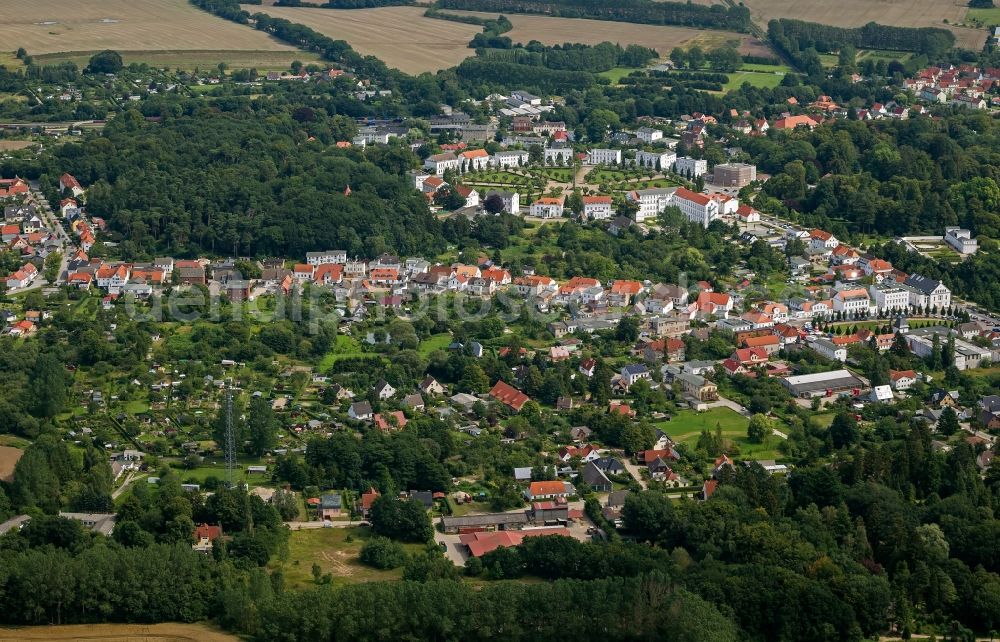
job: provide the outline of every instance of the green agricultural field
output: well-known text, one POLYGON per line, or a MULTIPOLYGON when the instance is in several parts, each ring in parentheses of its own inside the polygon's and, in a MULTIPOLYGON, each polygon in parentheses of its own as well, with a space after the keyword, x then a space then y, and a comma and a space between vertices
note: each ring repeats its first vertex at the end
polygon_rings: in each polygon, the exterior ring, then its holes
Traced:
MULTIPOLYGON (((701 430, 715 431, 717 426, 721 428, 722 436, 738 446, 739 454, 735 456, 740 459, 778 459, 782 454, 776 450, 781 438, 772 435, 762 444, 751 443, 747 437, 748 419, 728 408, 714 408, 704 412, 683 411, 673 416, 672 420, 657 423, 656 426, 665 432, 678 443, 682 444, 693 450, 697 443, 701 430)), ((778 430, 782 430, 782 425, 777 425, 778 430)))
POLYGON ((773 88, 779 86, 784 77, 784 72, 778 72, 764 73, 753 71, 740 71, 728 74, 729 80, 723 86, 725 91, 731 91, 739 88, 745 83, 750 83, 752 86, 760 88, 773 88))
MULTIPOLYGON (((318 564, 323 574, 331 573, 334 584, 392 580, 401 579, 402 570, 382 571, 364 565, 357 559, 364 542, 372 536, 370 528, 363 526, 344 528, 327 528, 293 531, 289 538, 287 558, 282 562, 272 561, 272 566, 282 570, 288 588, 303 588, 313 585, 312 565, 318 564)), ((410 554, 422 552, 424 546, 416 544, 408 544, 403 546, 410 554)))
POLYGON ((967 21, 974 21, 983 25, 1000 25, 1000 6, 986 9, 970 9, 966 16, 967 21))

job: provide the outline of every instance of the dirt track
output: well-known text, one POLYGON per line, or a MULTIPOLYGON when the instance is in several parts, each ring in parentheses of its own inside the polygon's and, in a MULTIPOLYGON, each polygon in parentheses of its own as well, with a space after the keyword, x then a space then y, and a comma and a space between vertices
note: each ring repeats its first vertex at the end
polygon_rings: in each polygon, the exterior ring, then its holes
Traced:
POLYGON ((14 628, 0 628, 0 642, 18 642, 34 640, 73 642, 95 641, 112 642, 239 642, 238 637, 221 632, 210 626, 199 624, 166 623, 149 625, 114 624, 45 626, 14 628))

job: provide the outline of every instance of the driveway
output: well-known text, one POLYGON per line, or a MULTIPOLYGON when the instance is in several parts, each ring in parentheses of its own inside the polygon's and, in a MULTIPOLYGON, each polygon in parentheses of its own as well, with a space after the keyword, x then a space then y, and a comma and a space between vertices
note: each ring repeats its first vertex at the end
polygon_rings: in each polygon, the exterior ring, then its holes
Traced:
POLYGON ((637 481, 643 490, 648 489, 648 482, 641 474, 641 467, 631 461, 629 458, 622 456, 620 459, 628 473, 637 481))
POLYGON ((439 545, 444 544, 444 550, 445 556, 457 566, 464 567, 468 557, 468 552, 465 546, 460 543, 459 534, 446 534, 439 531, 435 528, 435 534, 434 539, 439 545))

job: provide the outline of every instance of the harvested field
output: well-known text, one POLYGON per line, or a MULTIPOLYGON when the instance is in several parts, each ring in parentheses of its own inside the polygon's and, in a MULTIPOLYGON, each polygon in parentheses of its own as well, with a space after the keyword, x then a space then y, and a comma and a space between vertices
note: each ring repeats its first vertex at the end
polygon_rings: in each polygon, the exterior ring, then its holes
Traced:
POLYGON ((38 144, 32 141, 14 140, 0 140, 0 151, 12 151, 26 148, 36 144, 38 144))
POLYGON ((0 481, 11 482, 15 466, 20 458, 23 454, 23 450, 14 447, 6 446, 0 446, 0 481))
POLYGON ((244 5, 244 10, 259 12, 305 25, 332 38, 345 40, 361 54, 376 56, 388 65, 407 73, 434 71, 454 66, 475 53, 466 46, 474 35, 482 30, 479 26, 427 18, 423 16, 424 7, 403 6, 348 10, 307 8, 267 7, 244 5))
POLYGON ((872 22, 888 25, 907 27, 938 27, 950 29, 956 36, 958 46, 979 50, 985 42, 987 31, 955 26, 953 24, 963 22, 968 11, 967 0, 846 0, 847 4, 828 2, 824 0, 746 0, 745 4, 751 11, 754 21, 765 28, 770 19, 787 18, 846 27, 857 27, 872 22), (946 18, 950 24, 944 24, 946 18))
POLYGON ((269 51, 288 52, 288 62, 295 58, 295 49, 247 26, 238 25, 201 11, 185 0, 93 0, 68 7, 64 0, 5 0, 5 18, 0 23, 0 40, 8 50, 22 46, 32 55, 66 52, 88 52, 112 49, 125 53, 131 51, 269 51))
MULTIPOLYGON (((260 72, 274 70, 287 70, 294 59, 307 64, 320 61, 318 54, 302 51, 231 51, 209 50, 152 50, 148 51, 121 51, 124 64, 145 63, 155 68, 181 69, 214 68, 221 62, 225 62, 230 69, 255 68, 260 72)), ((34 60, 40 64, 50 64, 63 61, 71 61, 81 68, 87 65, 90 57, 98 51, 81 51, 77 52, 57 53, 34 56, 34 60)))
POLYGON ((222 632, 208 625, 198 624, 164 623, 148 625, 118 624, 100 624, 28 627, 0 629, 0 642, 19 642, 33 640, 72 642, 98 641, 111 642, 239 642, 239 638, 222 632))
MULTIPOLYGON (((623 45, 636 44, 656 49, 662 58, 666 58, 673 47, 688 47, 696 44, 705 49, 712 49, 728 42, 737 43, 741 53, 770 57, 774 56, 765 44, 748 35, 725 31, 705 30, 683 27, 651 25, 608 21, 515 14, 506 14, 515 28, 506 34, 513 41, 525 44, 534 39, 548 45, 562 44, 567 42, 593 44, 608 41, 623 45)), ((447 13, 495 18, 497 14, 448 10, 447 13)))

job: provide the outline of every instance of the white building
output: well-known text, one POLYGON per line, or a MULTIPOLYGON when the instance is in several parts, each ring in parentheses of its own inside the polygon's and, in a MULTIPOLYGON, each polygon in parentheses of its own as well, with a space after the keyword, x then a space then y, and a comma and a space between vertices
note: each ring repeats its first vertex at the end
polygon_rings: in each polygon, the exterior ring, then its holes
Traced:
POLYGON ((642 127, 637 130, 636 135, 640 140, 647 144, 663 139, 663 134, 662 130, 646 127, 642 127))
POLYGON ((636 222, 642 222, 650 218, 654 218, 668 206, 671 204, 673 194, 679 188, 653 188, 649 189, 635 190, 628 193, 627 198, 632 202, 637 204, 639 208, 635 215, 636 222))
POLYGON ((563 144, 556 143, 551 147, 544 148, 544 161, 546 164, 559 165, 567 165, 572 162, 573 154, 573 149, 563 144))
POLYGON ((585 196, 582 198, 584 210, 583 213, 585 218, 589 220, 605 220, 613 217, 612 202, 611 196, 585 196))
POLYGON ((529 211, 531 216, 545 219, 558 218, 563 216, 564 206, 564 197, 561 196, 557 198, 547 197, 540 198, 531 204, 529 211))
POLYGON ((677 157, 675 163, 675 172, 686 177, 695 178, 706 173, 708 169, 707 161, 702 159, 696 159, 689 157, 677 157))
POLYGON ((871 285, 869 289, 873 305, 879 312, 896 310, 901 311, 907 310, 909 306, 909 289, 893 284, 882 282, 884 283, 871 285))
POLYGON ((542 102, 541 98, 523 90, 516 90, 511 93, 511 98, 523 103, 533 106, 540 106, 542 102))
POLYGON ((838 247, 840 243, 838 239, 829 232, 818 229, 814 229, 809 234, 809 243, 810 247, 816 250, 828 250, 832 251, 838 247))
POLYGON ((306 260, 307 264, 315 266, 327 264, 344 264, 347 260, 347 252, 342 250, 332 250, 321 252, 306 252, 306 260))
POLYGON ((978 244, 977 240, 973 239, 969 230, 956 227, 946 227, 945 230, 944 240, 959 253, 965 255, 970 255, 975 253, 978 249, 978 244))
POLYGON ((951 291, 941 282, 914 273, 905 279, 904 284, 909 290, 910 299, 910 306, 923 307, 940 310, 951 306, 951 291))
POLYGON ((842 312, 846 314, 860 314, 868 312, 871 307, 871 301, 868 292, 862 288, 856 289, 846 289, 838 291, 833 298, 833 310, 836 312, 842 312))
POLYGON ((611 149, 595 148, 588 151, 588 163, 594 165, 600 164, 611 165, 620 165, 622 160, 622 151, 619 149, 611 149))
POLYGON ((669 171, 676 161, 676 153, 669 151, 660 152, 660 151, 649 152, 643 151, 637 151, 636 154, 634 164, 640 167, 661 171, 669 171))
POLYGON ((433 155, 424 160, 424 168, 428 171, 437 176, 443 175, 446 170, 451 169, 456 170, 461 166, 461 161, 453 152, 445 152, 445 153, 433 155))
POLYGON ((688 190, 682 187, 676 189, 673 195, 671 204, 677 206, 690 221, 699 223, 706 227, 714 220, 720 217, 720 209, 719 202, 705 195, 688 190))
POLYGON ((844 346, 839 346, 827 339, 819 338, 814 341, 807 343, 811 348, 828 359, 845 362, 847 358, 847 350, 844 346))
POLYGON ((491 158, 487 151, 481 149, 463 151, 459 155, 460 166, 463 171, 475 171, 483 169, 489 166, 491 158))
POLYGON ((498 168, 502 168, 519 167, 527 165, 529 160, 529 155, 527 151, 519 150, 501 151, 494 154, 491 158, 491 166, 498 168))
POLYGON ((520 213, 520 196, 518 192, 514 191, 488 191, 484 200, 489 200, 491 196, 496 195, 500 197, 503 202, 504 208, 504 212, 516 215, 520 213))

